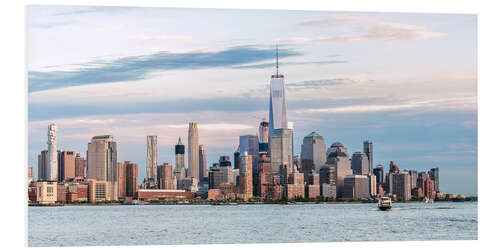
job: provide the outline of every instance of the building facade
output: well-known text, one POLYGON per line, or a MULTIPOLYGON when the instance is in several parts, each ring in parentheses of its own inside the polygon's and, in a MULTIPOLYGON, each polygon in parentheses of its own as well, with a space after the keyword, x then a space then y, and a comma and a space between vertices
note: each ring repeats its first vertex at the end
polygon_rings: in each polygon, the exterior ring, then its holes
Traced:
POLYGON ((321 166, 323 166, 326 162, 326 145, 322 136, 315 132, 311 132, 311 133, 304 137, 303 142, 301 148, 301 154, 300 156, 301 162, 300 166, 303 173, 307 175, 310 171, 314 170, 317 174, 319 171, 321 166))
POLYGON ((199 159, 199 139, 198 128, 197 123, 193 122, 189 122, 188 137, 188 171, 187 176, 197 178, 195 179, 200 180, 199 159))
POLYGON ((57 124, 53 123, 48 125, 48 139, 47 143, 48 147, 48 166, 47 177, 46 179, 54 181, 58 181, 58 162, 57 141, 57 133, 58 129, 57 124))
POLYGON ((149 181, 153 181, 156 182, 157 178, 158 155, 158 145, 157 136, 155 135, 150 135, 148 136, 147 137, 147 151, 146 172, 146 177, 149 181))
POLYGON ((271 169, 273 173, 279 173, 281 167, 286 166, 289 168, 293 165, 293 130, 289 129, 275 129, 270 137, 270 141, 269 145, 271 161, 271 169))
POLYGON ((107 192, 111 200, 118 200, 118 170, 117 166, 118 152, 117 143, 112 135, 103 135, 101 136, 94 136, 88 145, 87 158, 88 172, 87 174, 89 179, 94 179, 97 181, 103 181, 108 182, 106 187, 108 188, 107 192))

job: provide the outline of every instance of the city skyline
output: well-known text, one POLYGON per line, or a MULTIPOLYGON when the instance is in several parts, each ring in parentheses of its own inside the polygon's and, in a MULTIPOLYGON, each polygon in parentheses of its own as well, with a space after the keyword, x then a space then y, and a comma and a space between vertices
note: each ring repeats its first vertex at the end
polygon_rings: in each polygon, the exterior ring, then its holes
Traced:
MULTIPOLYGON (((446 191, 473 195, 477 193, 477 112, 475 66, 475 16, 472 21, 468 15, 448 15, 468 26, 474 37, 459 42, 456 56, 466 64, 457 68, 458 75, 441 68, 442 60, 436 61, 436 68, 427 68, 423 61, 432 55, 432 50, 421 55, 407 51, 409 46, 420 45, 427 49, 447 45, 443 40, 464 36, 448 24, 430 24, 428 19, 439 21, 444 18, 437 14, 411 14, 407 19, 399 14, 327 12, 299 12, 295 15, 281 11, 255 11, 262 13, 281 13, 289 22, 281 24, 300 28, 299 33, 306 29, 314 29, 322 35, 330 25, 341 25, 346 33, 330 41, 300 39, 286 40, 291 31, 286 28, 281 37, 272 37, 258 41, 219 43, 220 48, 203 52, 212 41, 196 44, 172 53, 176 43, 169 42, 183 37, 164 37, 156 30, 147 31, 158 37, 143 37, 136 43, 145 46, 156 40, 161 51, 169 51, 184 66, 179 68, 143 68, 144 75, 110 80, 85 78, 85 71, 71 69, 71 60, 78 64, 77 56, 57 63, 57 55, 46 62, 41 59, 35 47, 43 44, 42 38, 36 36, 38 30, 53 32, 75 24, 57 25, 56 19, 64 19, 65 13, 86 8, 74 7, 53 13, 53 27, 43 26, 35 16, 27 26, 35 33, 28 38, 29 64, 29 164, 36 167, 36 157, 44 147, 40 146, 48 123, 52 120, 59 125, 58 148, 83 153, 85 145, 93 135, 112 134, 120 144, 119 161, 129 160, 139 164, 139 176, 145 176, 146 149, 143 138, 149 134, 158 135, 159 163, 174 163, 174 146, 180 137, 187 143, 187 121, 196 121, 199 125, 199 143, 204 144, 209 166, 222 155, 232 156, 238 145, 238 136, 249 134, 256 135, 262 117, 267 117, 266 95, 269 77, 273 74, 274 44, 280 41, 280 72, 286 75, 288 120, 294 122, 294 151, 297 156, 303 136, 315 131, 323 136, 327 146, 339 140, 352 152, 363 151, 363 140, 373 141, 374 165, 382 163, 387 170, 390 160, 397 161, 401 168, 421 170, 439 167, 442 173, 441 188, 446 191), (391 60, 359 62, 364 59, 352 51, 376 44, 382 51, 373 52, 369 58, 387 53, 388 58, 411 61, 416 64, 396 67, 391 60), (374 34, 373 22, 385 27, 404 30, 396 42, 391 40, 393 34, 374 34), (57 107, 69 97, 76 99, 69 105, 75 112, 68 114, 57 107), (100 111, 84 100, 91 97, 98 105, 109 104, 111 108, 100 111), (141 104, 132 108, 117 98, 125 94, 133 96, 126 100, 141 104), (213 56, 213 61, 205 62, 207 66, 193 65, 192 60, 213 56), (59 77, 80 86, 57 85, 59 77), (332 56, 319 56, 316 47, 332 52, 332 56), (159 97, 167 99, 157 103, 145 100, 159 97), (57 70, 67 70, 79 78, 73 78, 57 70), (215 59, 223 59, 226 65, 213 65, 215 59), (182 79, 179 74, 188 74, 195 79, 182 79), (351 34, 365 30, 369 34, 355 36, 351 34), (392 70, 382 70, 376 63, 381 63, 392 70), (359 30, 351 28, 355 24, 367 28, 359 30), (404 58, 398 58, 397 53, 405 50, 404 58), (412 67, 419 66, 419 73, 412 73, 412 67), (165 93, 170 88, 174 88, 174 93, 165 93), (389 46, 397 52, 388 53, 389 46), (341 37, 361 40, 356 42, 341 37), (163 86, 165 80, 171 84, 163 86), (63 65, 54 68, 46 66, 63 65), (440 91, 432 92, 438 86, 440 91), (445 72, 440 76, 435 72, 445 72)), ((88 70, 114 70, 109 68, 128 65, 138 58, 147 66, 150 59, 169 65, 169 61, 161 58, 161 53, 142 52, 134 59, 133 53, 125 55, 110 51, 92 54, 105 60, 86 65, 88 70), (104 59, 103 55, 113 55, 114 59, 104 59)), ((154 17, 157 13, 196 12, 196 10, 176 9, 96 8, 86 13, 103 19, 102 13, 114 9, 113 18, 119 20, 121 11, 143 15, 150 10, 154 17)), ((227 14, 238 10, 223 10, 227 14)))

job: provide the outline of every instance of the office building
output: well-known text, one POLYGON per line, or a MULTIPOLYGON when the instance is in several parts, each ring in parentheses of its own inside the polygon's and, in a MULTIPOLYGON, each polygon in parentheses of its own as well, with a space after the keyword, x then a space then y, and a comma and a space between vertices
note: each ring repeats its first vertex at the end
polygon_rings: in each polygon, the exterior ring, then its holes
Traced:
POLYGON ((34 168, 32 167, 28 167, 28 185, 31 185, 34 181, 34 168))
POLYGON ((107 186, 112 182, 104 181, 100 181, 93 179, 86 179, 84 183, 88 185, 88 200, 90 203, 94 203, 99 201, 103 201, 112 200, 108 191, 112 189, 107 186))
POLYGON ((233 159, 234 165, 234 169, 239 169, 240 167, 240 158, 239 160, 240 152, 240 148, 238 145, 238 149, 234 152, 234 161, 233 159))
POLYGON ((344 184, 342 198, 360 199, 370 198, 369 189, 369 181, 366 175, 349 175, 345 177, 344 178, 344 184))
POLYGON ((158 155, 158 145, 157 136, 155 135, 151 135, 147 136, 147 151, 146 172, 146 178, 151 182, 156 182, 157 178, 158 155))
POLYGON ((75 152, 71 151, 58 151, 58 181, 62 182, 62 181, 75 178, 75 170, 76 156, 75 152))
POLYGON ((373 173, 375 174, 377 183, 380 184, 384 183, 384 166, 380 164, 376 166, 377 167, 373 169, 373 173))
POLYGON ((75 177, 78 178, 84 178, 85 176, 85 160, 83 157, 82 158, 78 152, 75 157, 75 177))
POLYGON ((369 188, 369 192, 370 196, 376 196, 377 194, 377 183, 375 174, 371 173, 370 173, 366 175, 368 179, 369 188))
POLYGON ((118 198, 125 198, 126 196, 126 167, 125 163, 119 162, 117 162, 117 166, 118 182, 118 198))
POLYGON ((249 155, 245 150, 240 157, 241 162, 240 169, 240 173, 239 177, 240 183, 239 182, 240 190, 240 195, 241 193, 243 199, 246 200, 250 199, 253 195, 252 169, 253 163, 252 164, 253 156, 249 155))
POLYGON ((269 145, 271 160, 271 169, 273 173, 280 173, 281 167, 287 166, 289 169, 293 164, 293 130, 289 129, 275 129, 273 134, 272 132, 269 145))
POLYGON ((38 156, 38 181, 47 180, 49 179, 48 172, 48 150, 42 150, 40 154, 38 156))
POLYGON ((48 142, 47 140, 48 148, 48 166, 47 177, 46 179, 54 181, 58 181, 58 162, 57 141, 57 133, 58 129, 57 124, 53 123, 48 126, 48 142))
POLYGON ((181 184, 182 180, 186 177, 185 168, 185 146, 182 144, 180 136, 178 142, 175 146, 175 165, 174 176, 176 177, 177 183, 177 189, 181 189, 181 184))
POLYGON ((397 171, 399 172, 394 172, 391 177, 392 181, 391 188, 392 186, 391 192, 394 196, 395 195, 398 200, 402 200, 406 201, 411 199, 411 189, 410 176, 408 172, 406 171, 397 171))
POLYGON ((440 192, 439 185, 439 168, 433 168, 429 171, 429 175, 431 179, 434 183, 434 191, 436 192, 440 192))
POLYGON ((412 190, 417 187, 418 171, 413 170, 409 170, 408 172, 410 176, 411 190, 412 190))
POLYGON ((334 166, 335 170, 335 183, 336 187, 337 197, 342 197, 343 194, 344 180, 345 177, 353 174, 351 167, 351 159, 349 159, 348 149, 344 147, 342 143, 338 142, 334 142, 331 146, 327 151, 328 156, 327 157, 327 161, 326 165, 334 166))
POLYGON ((258 142, 261 143, 268 143, 269 141, 269 122, 268 122, 264 120, 260 123, 259 128, 259 138, 258 142))
POLYGON ((124 164, 125 164, 126 172, 126 196, 129 197, 136 197, 136 193, 138 189, 138 166, 136 163, 132 163, 128 161, 125 161, 124 164))
POLYGON ((351 165, 352 163, 351 169, 352 167, 353 174, 361 175, 365 175, 370 173, 372 172, 370 169, 369 162, 368 158, 365 153, 359 152, 355 152, 352 156, 352 160, 351 165))
POLYGON ((199 170, 200 182, 203 178, 207 177, 205 173, 206 173, 207 165, 206 151, 205 150, 204 145, 199 145, 199 170))
POLYGON ((372 173, 373 167, 373 143, 370 141, 364 141, 363 144, 363 151, 367 157, 368 159, 369 165, 369 169, 370 173, 372 173))
POLYGON ((94 136, 88 144, 87 159, 88 172, 87 174, 89 179, 93 179, 97 181, 104 181, 110 183, 105 186, 108 188, 107 193, 111 200, 118 200, 118 171, 117 166, 118 152, 117 143, 112 135, 103 135, 101 136, 94 136))
POLYGON ((252 168, 252 172, 256 173, 257 171, 257 164, 259 153, 259 144, 258 137, 255 135, 243 135, 239 137, 239 150, 240 154, 244 152, 245 152, 252 157, 252 164, 253 164, 252 168))
POLYGON ((303 138, 303 142, 301 148, 301 153, 300 157, 301 161, 300 167, 302 172, 306 175, 313 170, 316 172, 319 172, 321 166, 325 165, 326 159, 326 145, 322 136, 315 132, 312 132, 303 138))
POLYGON ((269 136, 272 136, 275 132, 276 129, 288 129, 288 122, 286 110, 285 85, 284 87, 284 75, 279 74, 278 55, 278 50, 276 47, 276 74, 272 75, 270 85, 269 120, 269 136))
POLYGON ((187 176, 197 178, 195 179, 200 180, 199 161, 199 139, 198 128, 197 123, 193 122, 189 122, 188 139, 188 171, 187 176))

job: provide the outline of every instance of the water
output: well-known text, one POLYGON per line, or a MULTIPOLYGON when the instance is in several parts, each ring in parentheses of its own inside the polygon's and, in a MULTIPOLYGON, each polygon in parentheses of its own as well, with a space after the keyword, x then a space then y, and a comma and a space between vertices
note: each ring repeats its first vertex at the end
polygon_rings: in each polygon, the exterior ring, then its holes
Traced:
POLYGON ((395 203, 391 211, 379 211, 376 204, 320 204, 297 206, 267 205, 242 205, 235 207, 221 207, 205 205, 146 205, 124 206, 76 206, 54 207, 28 207, 28 246, 80 246, 103 245, 148 245, 225 243, 273 243, 298 242, 372 241, 427 240, 477 240, 477 202, 458 203, 448 202, 439 202, 434 204, 412 203, 395 203))

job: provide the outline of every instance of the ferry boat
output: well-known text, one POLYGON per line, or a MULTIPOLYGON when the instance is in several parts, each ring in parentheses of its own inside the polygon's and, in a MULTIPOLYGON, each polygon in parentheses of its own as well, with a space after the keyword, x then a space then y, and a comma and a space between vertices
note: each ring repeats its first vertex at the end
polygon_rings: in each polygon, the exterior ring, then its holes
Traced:
POLYGON ((423 199, 424 204, 425 203, 434 203, 434 200, 432 199, 430 199, 426 197, 423 199))
POLYGON ((390 197, 381 197, 378 202, 378 205, 379 209, 384 211, 386 210, 390 210, 392 207, 392 202, 390 197))
POLYGON ((280 205, 295 206, 304 205, 304 203, 302 202, 298 202, 288 201, 290 202, 283 203, 280 205))

